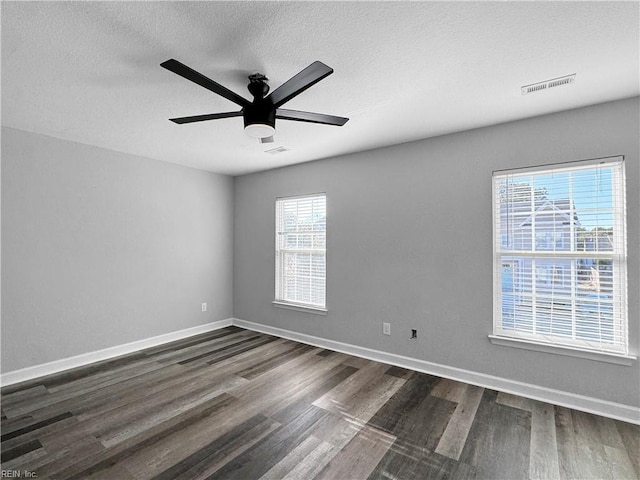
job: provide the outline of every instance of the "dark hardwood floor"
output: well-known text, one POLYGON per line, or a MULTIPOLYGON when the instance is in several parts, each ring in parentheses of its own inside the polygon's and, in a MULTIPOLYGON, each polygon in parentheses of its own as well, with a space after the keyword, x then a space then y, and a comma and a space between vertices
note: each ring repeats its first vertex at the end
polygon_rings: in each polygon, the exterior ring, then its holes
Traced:
POLYGON ((370 361, 233 327, 141 351, 124 357, 2 388, 2 475, 62 479, 302 479, 550 479, 623 479, 640 477, 640 427, 626 423, 370 361))

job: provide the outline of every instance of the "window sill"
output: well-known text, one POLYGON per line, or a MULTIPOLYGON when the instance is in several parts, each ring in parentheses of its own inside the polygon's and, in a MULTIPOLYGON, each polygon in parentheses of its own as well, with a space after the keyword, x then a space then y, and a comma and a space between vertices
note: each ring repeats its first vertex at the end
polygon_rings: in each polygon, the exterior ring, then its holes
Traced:
POLYGON ((505 337, 490 334, 488 337, 492 344, 541 352, 587 359, 602 362, 610 363, 627 366, 631 366, 638 358, 634 356, 604 352, 593 351, 565 346, 544 344, 528 340, 505 337))
POLYGON ((274 307, 292 310, 325 316, 327 315, 327 309, 298 304, 279 301, 273 301, 272 303, 274 307))

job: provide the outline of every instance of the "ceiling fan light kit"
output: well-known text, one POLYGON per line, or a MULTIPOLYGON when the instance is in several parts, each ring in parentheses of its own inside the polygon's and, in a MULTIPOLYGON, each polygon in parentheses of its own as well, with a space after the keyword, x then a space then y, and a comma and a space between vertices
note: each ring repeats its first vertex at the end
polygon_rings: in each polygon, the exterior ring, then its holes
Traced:
POLYGON ((240 111, 209 114, 169 119, 178 124, 191 123, 210 120, 242 116, 246 134, 257 139, 262 143, 274 135, 276 119, 306 122, 338 126, 342 126, 347 122, 348 118, 310 112, 283 109, 279 107, 301 93, 333 72, 331 68, 319 61, 314 62, 269 94, 268 80, 264 75, 257 73, 249 76, 249 82, 248 89, 254 100, 250 101, 174 59, 170 59, 162 63, 162 67, 179 75, 233 102, 242 107, 240 111))
POLYGON ((255 138, 261 139, 273 136, 275 132, 274 126, 266 124, 258 123, 253 123, 245 126, 245 133, 249 136, 255 138))

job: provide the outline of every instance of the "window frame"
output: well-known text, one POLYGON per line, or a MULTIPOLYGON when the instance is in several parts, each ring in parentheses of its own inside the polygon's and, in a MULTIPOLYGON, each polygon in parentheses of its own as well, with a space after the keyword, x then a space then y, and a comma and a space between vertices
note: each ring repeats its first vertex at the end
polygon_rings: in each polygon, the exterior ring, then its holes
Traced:
POLYGON ((325 192, 276 197, 275 202, 274 201, 275 211, 275 284, 273 306, 279 308, 323 315, 327 315, 326 287, 327 283, 326 265, 327 251, 326 245, 327 237, 327 225, 326 221, 327 213, 327 196, 325 192), (317 253, 321 253, 324 257, 324 304, 318 304, 296 301, 284 298, 284 258, 286 252, 294 252, 298 249, 292 248, 282 248, 280 235, 282 235, 280 221, 280 214, 279 205, 283 202, 295 200, 312 199, 318 197, 323 197, 325 202, 324 249, 310 248, 302 249, 317 253))
MULTIPOLYGON (((629 325, 627 287, 626 193, 625 167, 623 155, 575 162, 566 162, 522 168, 516 168, 494 171, 492 177, 493 278, 493 293, 493 330, 489 337, 491 342, 495 344, 593 359, 628 365, 637 358, 629 354, 629 325), (509 251, 512 245, 510 240, 505 241, 500 223, 501 219, 499 193, 500 182, 510 175, 517 177, 523 175, 545 175, 594 168, 601 164, 614 168, 613 172, 618 183, 613 182, 612 203, 614 230, 620 237, 621 246, 617 251, 615 247, 610 254, 614 273, 612 287, 617 299, 620 303, 614 302, 614 318, 619 319, 619 327, 623 333, 623 344, 607 346, 601 341, 596 348, 584 340, 563 341, 556 336, 533 333, 529 335, 504 329, 503 318, 502 268, 506 262, 517 262, 518 255, 526 251, 509 251)), ((547 250, 537 248, 534 242, 526 252, 530 259, 545 257, 571 258, 590 257, 592 252, 578 251, 573 242, 573 229, 569 239, 562 239, 561 247, 565 247, 565 240, 572 244, 569 251, 563 248, 547 250)), ((561 278, 559 286, 565 286, 577 280, 578 275, 574 268, 568 269, 562 266, 561 278)), ((572 304, 572 317, 575 321, 577 307, 575 299, 572 304)), ((594 258, 604 258, 599 252, 594 252, 594 258)), ((572 298, 577 298, 577 292, 571 291, 572 298)), ((532 231, 532 240, 536 238, 536 232, 532 231)), ((531 294, 535 302, 535 287, 531 294)), ((535 307, 531 318, 535 321, 535 307)), ((552 283, 556 281, 555 275, 551 280, 552 283)), ((577 327, 572 322, 572 329, 577 327)))

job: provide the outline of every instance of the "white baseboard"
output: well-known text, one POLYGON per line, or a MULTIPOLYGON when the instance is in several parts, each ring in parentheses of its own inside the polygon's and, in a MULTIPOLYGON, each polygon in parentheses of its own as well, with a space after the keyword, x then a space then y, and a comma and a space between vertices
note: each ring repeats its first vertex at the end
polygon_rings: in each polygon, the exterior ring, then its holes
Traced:
POLYGON ((232 318, 209 323, 185 329, 100 350, 58 360, 6 373, 0 375, 0 385, 5 386, 79 367, 100 361, 106 360, 138 351, 144 349, 230 326, 232 325, 232 318))
POLYGON ((640 425, 640 408, 525 383, 390 353, 349 344, 234 318, 227 319, 116 346, 10 372, 0 375, 0 385, 5 386, 124 355, 155 346, 233 325, 250 330, 264 333, 364 358, 474 385, 599 415, 640 425))
POLYGON ((408 357, 335 341, 261 324, 234 318, 233 325, 243 328, 276 336, 348 354, 437 376, 528 398, 595 414, 640 425, 640 408, 534 385, 472 371, 448 366, 408 357))

